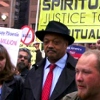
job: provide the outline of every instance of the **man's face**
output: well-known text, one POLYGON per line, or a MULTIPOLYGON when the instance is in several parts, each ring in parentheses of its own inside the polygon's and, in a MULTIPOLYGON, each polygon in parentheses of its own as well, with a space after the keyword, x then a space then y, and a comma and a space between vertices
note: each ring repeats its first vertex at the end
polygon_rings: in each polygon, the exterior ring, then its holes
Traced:
POLYGON ((23 62, 26 64, 24 65, 28 67, 29 66, 28 57, 28 53, 24 51, 20 51, 18 55, 18 58, 17 63, 22 62, 23 62))
MULTIPOLYGON (((81 99, 82 97, 82 100, 86 100, 91 97, 93 97, 93 95, 98 95, 96 94, 100 93, 100 73, 96 67, 97 63, 97 59, 95 55, 92 54, 87 56, 84 55, 80 58, 76 66, 76 81, 78 90, 78 94, 81 99)), ((89 100, 91 100, 90 98, 89 100)))
POLYGON ((48 58, 50 62, 54 63, 54 62, 58 61, 61 57, 63 57, 66 52, 66 49, 68 45, 68 43, 62 36, 55 34, 46 34, 44 37, 43 43, 45 54, 48 58))

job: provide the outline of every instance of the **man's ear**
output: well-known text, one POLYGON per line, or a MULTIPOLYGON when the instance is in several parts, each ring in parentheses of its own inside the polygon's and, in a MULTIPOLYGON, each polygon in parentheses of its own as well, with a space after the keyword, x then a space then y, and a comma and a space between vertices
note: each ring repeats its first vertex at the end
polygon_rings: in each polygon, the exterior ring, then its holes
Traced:
POLYGON ((64 41, 66 42, 66 46, 68 46, 68 41, 64 41))

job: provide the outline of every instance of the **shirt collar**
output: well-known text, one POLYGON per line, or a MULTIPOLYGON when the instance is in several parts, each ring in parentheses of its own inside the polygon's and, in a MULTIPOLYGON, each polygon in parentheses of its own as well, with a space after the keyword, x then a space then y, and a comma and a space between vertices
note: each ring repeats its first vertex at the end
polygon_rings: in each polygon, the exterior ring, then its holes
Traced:
MULTIPOLYGON (((64 56, 55 63, 58 67, 63 68, 64 68, 68 57, 67 52, 64 56)), ((47 57, 46 60, 45 69, 51 64, 48 59, 47 57)))

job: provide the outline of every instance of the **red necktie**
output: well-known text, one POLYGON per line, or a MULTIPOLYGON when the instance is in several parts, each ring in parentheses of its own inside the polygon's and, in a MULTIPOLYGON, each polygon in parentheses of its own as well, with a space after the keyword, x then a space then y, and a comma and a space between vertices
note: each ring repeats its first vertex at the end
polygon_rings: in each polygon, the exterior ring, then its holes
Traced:
POLYGON ((48 74, 45 82, 44 85, 42 92, 42 99, 40 100, 49 100, 50 92, 52 84, 53 74, 53 69, 55 68, 55 64, 51 64, 50 66, 50 70, 48 74))

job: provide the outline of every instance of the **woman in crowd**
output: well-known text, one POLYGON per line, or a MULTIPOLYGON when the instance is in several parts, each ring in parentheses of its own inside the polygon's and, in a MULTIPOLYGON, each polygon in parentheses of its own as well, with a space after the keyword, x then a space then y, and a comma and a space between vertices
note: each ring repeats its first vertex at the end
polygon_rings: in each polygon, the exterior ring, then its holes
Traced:
POLYGON ((6 49, 3 45, 0 44, 0 100, 21 100, 21 99, 23 84, 24 81, 23 80, 20 76, 16 75, 15 74, 15 68, 11 61, 10 57, 6 49))

